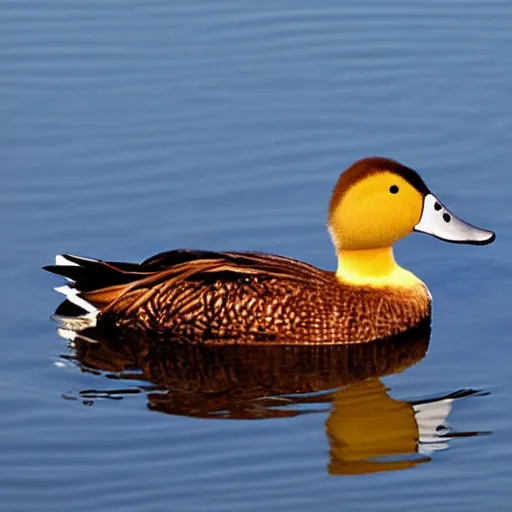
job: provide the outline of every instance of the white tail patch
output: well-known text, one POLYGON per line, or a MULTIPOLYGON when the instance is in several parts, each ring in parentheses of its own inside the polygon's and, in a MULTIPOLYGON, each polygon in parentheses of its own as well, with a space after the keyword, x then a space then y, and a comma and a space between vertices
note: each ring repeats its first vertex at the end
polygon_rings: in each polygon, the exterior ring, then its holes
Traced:
POLYGON ((55 260, 55 265, 60 266, 79 266, 78 264, 67 259, 65 256, 61 255, 56 255, 55 260))
POLYGON ((54 288, 54 290, 66 296, 67 300, 79 307, 83 309, 88 313, 97 313, 98 309, 84 299, 78 296, 78 290, 67 285, 54 288))
MULTIPOLYGON (((58 254, 55 258, 55 264, 58 266, 80 266, 79 264, 72 261, 68 259, 63 255, 58 254)), ((90 258, 73 256, 80 260, 91 262, 96 262, 99 260, 92 259, 90 258)))

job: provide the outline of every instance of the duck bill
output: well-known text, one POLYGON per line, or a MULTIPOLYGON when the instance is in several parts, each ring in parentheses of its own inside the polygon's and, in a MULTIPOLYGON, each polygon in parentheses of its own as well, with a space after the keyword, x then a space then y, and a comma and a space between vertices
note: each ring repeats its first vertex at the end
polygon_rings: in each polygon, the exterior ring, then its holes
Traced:
POLYGON ((491 244, 495 239, 495 233, 491 231, 480 229, 460 219, 447 210, 437 198, 432 194, 427 194, 424 198, 423 211, 419 223, 415 226, 414 230, 418 232, 426 233, 442 240, 454 243, 481 245, 491 244))

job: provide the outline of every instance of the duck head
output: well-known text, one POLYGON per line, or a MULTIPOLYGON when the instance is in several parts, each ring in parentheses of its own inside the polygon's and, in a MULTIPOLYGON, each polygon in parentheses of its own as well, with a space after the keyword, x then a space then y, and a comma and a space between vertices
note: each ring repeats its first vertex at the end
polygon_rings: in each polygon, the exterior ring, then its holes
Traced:
POLYGON ((394 269, 391 246, 399 240, 415 231, 425 233, 445 241, 464 244, 485 245, 494 241, 496 235, 491 231, 478 228, 462 220, 449 211, 438 198, 434 196, 418 173, 412 169, 390 159, 379 157, 372 157, 357 161, 342 173, 334 189, 329 206, 328 227, 338 254, 338 276, 350 281, 355 277, 352 273, 366 274, 369 280, 385 276, 394 269))

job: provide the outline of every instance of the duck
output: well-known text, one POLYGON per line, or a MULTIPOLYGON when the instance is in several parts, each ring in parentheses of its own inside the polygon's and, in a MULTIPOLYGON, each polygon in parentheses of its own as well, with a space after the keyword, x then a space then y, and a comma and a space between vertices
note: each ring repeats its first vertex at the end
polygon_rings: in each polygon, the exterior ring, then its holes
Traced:
POLYGON ((314 344, 364 343, 389 338, 409 330, 431 318, 432 296, 424 281, 395 262, 393 247, 396 242, 415 232, 425 233, 444 241, 461 244, 487 245, 497 238, 494 232, 476 227, 455 216, 430 190, 416 171, 397 161, 384 157, 366 157, 351 164, 338 178, 328 203, 327 226, 337 258, 336 270, 326 270, 294 258, 260 252, 240 251, 226 252, 186 249, 175 249, 155 255, 139 263, 108 261, 65 254, 56 255, 55 263, 42 268, 67 279, 68 284, 56 288, 78 312, 75 316, 90 324, 192 343, 227 344, 235 343, 314 344))

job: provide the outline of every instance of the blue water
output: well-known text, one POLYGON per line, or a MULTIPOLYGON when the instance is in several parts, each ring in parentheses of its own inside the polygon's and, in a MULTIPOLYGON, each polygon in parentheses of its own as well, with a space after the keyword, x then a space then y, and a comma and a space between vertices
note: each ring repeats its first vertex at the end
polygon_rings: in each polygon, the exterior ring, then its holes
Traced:
POLYGON ((5 511, 266 510, 507 510, 512 496, 511 400, 512 394, 509 293, 512 277, 509 268, 511 211, 510 138, 512 131, 512 5, 509 1, 475 0, 322 2, 318 7, 307 1, 191 1, 186 2, 97 0, 68 2, 15 0, 0 4, 0 188, 2 345, 0 365, 0 499, 5 511), (389 396, 402 403, 470 388, 483 393, 455 400, 447 422, 455 432, 489 432, 485 435, 452 439, 415 468, 353 476, 329 475, 331 440, 326 429, 335 406, 311 406, 316 412, 259 421, 197 418, 192 412, 163 414, 149 408, 145 388, 147 380, 112 379, 106 370, 86 371, 56 332, 50 317, 59 300, 52 288, 61 282, 39 269, 60 252, 117 260, 138 261, 159 251, 179 247, 262 250, 292 256, 331 270, 336 264, 324 224, 328 198, 339 172, 357 158, 374 154, 387 155, 419 170, 430 187, 455 214, 497 232, 497 243, 487 247, 453 246, 419 234, 397 244, 397 259, 427 282, 435 300, 432 334, 426 357, 403 372, 381 377, 389 396), (83 390, 125 389, 113 399, 99 393, 81 395, 83 390))

